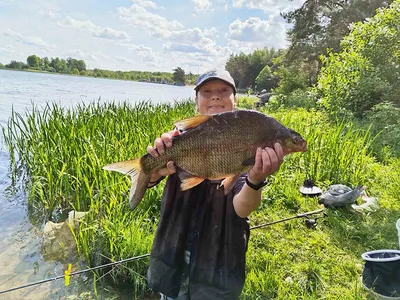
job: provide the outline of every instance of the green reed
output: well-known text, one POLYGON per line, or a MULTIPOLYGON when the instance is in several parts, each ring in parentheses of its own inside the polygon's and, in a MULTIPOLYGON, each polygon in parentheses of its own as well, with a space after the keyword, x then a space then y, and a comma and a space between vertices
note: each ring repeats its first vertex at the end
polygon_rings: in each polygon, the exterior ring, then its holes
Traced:
MULTIPOLYGON (((28 200, 31 222, 40 224, 47 220, 62 221, 69 210, 88 211, 87 215, 79 222, 78 230, 74 232, 78 250, 89 267, 109 262, 149 253, 160 210, 160 198, 164 183, 148 190, 140 205, 132 213, 128 204, 130 178, 121 174, 102 170, 105 164, 140 157, 161 133, 171 130, 174 122, 196 114, 193 104, 190 100, 171 104, 152 104, 146 101, 131 105, 127 103, 113 104, 92 103, 87 105, 82 104, 72 109, 65 109, 52 103, 40 109, 34 106, 24 114, 13 113, 7 125, 3 130, 4 140, 10 152, 12 173, 15 183, 21 177, 28 194, 28 200)), ((395 243, 388 241, 397 235, 390 231, 390 227, 400 208, 398 196, 398 162, 385 166, 376 163, 369 154, 369 145, 374 142, 368 131, 360 131, 351 123, 333 124, 320 112, 299 109, 268 112, 285 125, 299 132, 308 141, 308 152, 289 155, 279 171, 269 178, 270 184, 264 189, 262 206, 251 216, 252 225, 290 216, 295 213, 319 208, 317 201, 302 197, 298 190, 304 179, 310 178, 322 187, 336 182, 352 185, 367 184, 381 200, 382 210, 377 212, 378 219, 372 221, 363 215, 354 215, 345 211, 329 214, 328 218, 316 231, 310 231, 295 221, 259 230, 252 231, 247 259, 247 277, 242 299, 321 299, 336 299, 342 296, 348 299, 362 299, 364 293, 355 283, 360 273, 355 264, 360 263, 359 254, 369 247, 391 247, 395 243), (389 240, 382 239, 382 231, 389 240), (340 264, 336 263, 339 254, 340 264)), ((105 273, 117 285, 127 282, 133 289, 137 298, 143 297, 147 290, 145 279, 148 259, 142 259, 128 264, 97 272, 94 279, 103 278, 105 273)))

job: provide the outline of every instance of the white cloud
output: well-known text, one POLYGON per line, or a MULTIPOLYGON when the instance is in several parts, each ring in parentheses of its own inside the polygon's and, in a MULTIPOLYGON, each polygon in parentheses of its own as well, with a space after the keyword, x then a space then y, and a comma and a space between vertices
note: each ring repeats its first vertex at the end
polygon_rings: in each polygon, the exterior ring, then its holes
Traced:
POLYGON ((134 64, 135 62, 131 59, 126 58, 126 57, 121 56, 117 56, 116 55, 115 60, 125 63, 134 64))
POLYGON ((103 28, 100 26, 96 25, 90 21, 83 21, 77 20, 69 16, 67 16, 62 20, 56 23, 63 27, 69 27, 92 33, 94 37, 107 39, 114 40, 126 40, 126 41, 130 40, 130 36, 125 32, 116 30, 112 28, 107 27, 103 28))
POLYGON ((95 32, 92 34, 96 37, 114 40, 130 40, 130 39, 129 35, 125 32, 121 31, 118 31, 108 27, 105 28, 104 28, 99 32, 95 32))
POLYGON ((43 10, 39 11, 39 13, 42 17, 43 16, 47 17, 52 20, 56 20, 60 18, 61 16, 60 14, 52 10, 42 11, 43 10))
POLYGON ((269 12, 276 13, 281 11, 284 12, 299 8, 306 0, 295 0, 291 1, 287 0, 233 0, 233 7, 240 8, 244 6, 250 9, 257 9, 262 10, 265 12, 269 12))
POLYGON ((258 17, 251 17, 245 21, 242 22, 240 19, 237 19, 229 25, 229 29, 228 38, 234 40, 241 42, 253 43, 258 45, 262 45, 265 47, 270 47, 274 46, 278 48, 286 47, 286 43, 285 39, 286 35, 285 23, 276 16, 270 15, 270 18, 267 20, 262 20, 258 17))
POLYGON ((55 49, 56 45, 45 42, 42 38, 43 37, 32 37, 22 34, 10 29, 4 32, 4 35, 13 38, 20 43, 28 45, 30 45, 38 47, 42 49, 50 51, 55 49))
POLYGON ((63 27, 70 27, 84 31, 94 32, 95 31, 101 28, 98 27, 100 26, 97 26, 90 21, 82 21, 76 20, 73 18, 69 16, 67 16, 62 20, 56 23, 59 25, 63 27))
POLYGON ((212 4, 210 0, 192 0, 193 5, 194 3, 194 8, 196 12, 204 12, 212 10, 211 8, 212 4))
POLYGON ((211 37, 215 36, 217 32, 216 28, 206 29, 202 30, 198 27, 192 28, 184 28, 183 25, 176 21, 171 21, 161 16, 148 11, 145 7, 139 5, 136 1, 130 8, 120 7, 118 9, 118 13, 121 19, 129 22, 132 26, 146 31, 153 37, 162 39, 168 42, 163 45, 163 49, 167 51, 174 52, 202 53, 214 56, 222 55, 227 51, 223 47, 217 46, 215 41, 211 37))
POLYGON ((163 45, 163 49, 170 51, 176 52, 193 53, 198 53, 207 54, 208 52, 204 49, 198 46, 194 45, 178 43, 168 43, 163 45))
POLYGON ((98 61, 102 59, 112 59, 111 57, 103 53, 94 51, 95 52, 89 51, 83 51, 79 49, 71 49, 63 53, 63 57, 71 57, 76 59, 80 59, 92 61, 98 61))
POLYGON ((184 29, 184 26, 176 20, 170 21, 163 17, 157 14, 155 14, 147 10, 147 6, 143 6, 143 1, 137 1, 128 8, 124 7, 117 7, 117 13, 120 19, 126 21, 132 26, 141 30, 145 30, 153 37, 164 37, 168 36, 171 31, 184 29))

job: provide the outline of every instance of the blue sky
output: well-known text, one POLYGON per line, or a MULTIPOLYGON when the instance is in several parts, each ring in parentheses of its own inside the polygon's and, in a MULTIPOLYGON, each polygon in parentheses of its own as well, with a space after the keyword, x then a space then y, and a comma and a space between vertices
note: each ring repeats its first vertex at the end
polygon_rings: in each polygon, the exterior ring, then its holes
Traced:
POLYGON ((301 6, 305 0, 188 0, 184 1, 118 0, 99 1, 89 0, 31 0, 0 0, 0 63, 6 64, 12 60, 25 61, 27 56, 33 54, 40 56, 67 58, 71 57, 85 60, 89 69, 100 68, 112 70, 129 70, 170 71, 179 66, 187 72, 202 72, 213 67, 223 68, 230 54, 247 53, 266 47, 284 48, 288 45, 285 32, 290 27, 280 16, 280 12, 292 10, 301 6))

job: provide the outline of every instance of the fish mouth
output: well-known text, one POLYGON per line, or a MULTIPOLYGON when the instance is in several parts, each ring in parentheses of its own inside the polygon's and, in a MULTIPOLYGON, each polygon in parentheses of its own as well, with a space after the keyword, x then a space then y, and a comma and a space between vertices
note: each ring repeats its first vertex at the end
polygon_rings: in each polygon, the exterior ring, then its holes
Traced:
POLYGON ((307 144, 305 141, 301 143, 299 148, 301 152, 306 152, 307 150, 307 144))

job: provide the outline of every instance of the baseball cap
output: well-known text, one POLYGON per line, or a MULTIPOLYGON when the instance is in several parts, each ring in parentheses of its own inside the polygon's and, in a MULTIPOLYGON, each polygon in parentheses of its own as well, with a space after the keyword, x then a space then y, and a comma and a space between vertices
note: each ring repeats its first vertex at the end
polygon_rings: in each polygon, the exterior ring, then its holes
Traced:
POLYGON ((229 72, 225 70, 212 69, 212 70, 206 72, 199 76, 196 82, 195 90, 198 91, 199 88, 205 83, 211 80, 215 79, 219 79, 226 82, 227 83, 233 87, 235 94, 236 92, 236 88, 234 80, 231 76, 229 72))

